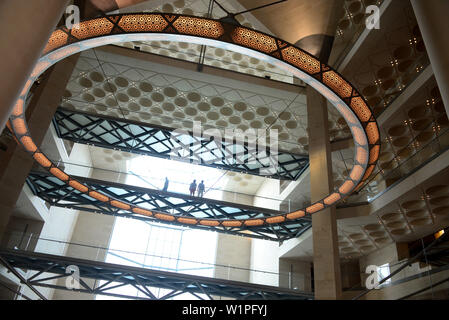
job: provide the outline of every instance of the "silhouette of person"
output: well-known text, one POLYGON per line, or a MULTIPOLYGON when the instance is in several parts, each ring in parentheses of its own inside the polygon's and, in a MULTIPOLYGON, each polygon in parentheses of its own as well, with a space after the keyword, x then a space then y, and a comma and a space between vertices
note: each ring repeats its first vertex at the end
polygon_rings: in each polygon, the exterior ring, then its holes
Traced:
POLYGON ((204 181, 203 179, 200 184, 198 186, 198 197, 203 197, 204 192, 205 188, 204 181))
POLYGON ((189 190, 190 192, 190 196, 194 196, 196 190, 197 184, 196 185, 196 180, 192 180, 194 181, 190 184, 189 190))
POLYGON ((164 186, 162 190, 162 191, 167 192, 168 188, 169 182, 168 178, 166 176, 164 186))

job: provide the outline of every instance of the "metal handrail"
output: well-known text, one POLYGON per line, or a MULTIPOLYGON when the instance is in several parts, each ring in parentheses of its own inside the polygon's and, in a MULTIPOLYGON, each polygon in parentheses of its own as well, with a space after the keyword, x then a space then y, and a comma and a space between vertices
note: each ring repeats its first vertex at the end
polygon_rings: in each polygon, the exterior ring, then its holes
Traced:
MULTIPOLYGON (((69 242, 61 240, 50 239, 37 236, 30 234, 29 241, 33 240, 40 241, 38 240, 63 244, 68 245, 79 246, 87 248, 94 249, 109 251, 113 251, 128 254, 140 255, 163 259, 176 260, 184 262, 200 264, 204 265, 208 265, 212 267, 221 267, 238 270, 268 274, 281 276, 282 275, 287 276, 291 273, 274 272, 270 271, 247 268, 240 267, 229 265, 219 264, 192 260, 176 258, 170 257, 131 251, 118 249, 113 249, 105 247, 78 243, 73 242, 69 242)), ((23 233, 17 232, 8 232, 4 234, 21 234, 23 233)))

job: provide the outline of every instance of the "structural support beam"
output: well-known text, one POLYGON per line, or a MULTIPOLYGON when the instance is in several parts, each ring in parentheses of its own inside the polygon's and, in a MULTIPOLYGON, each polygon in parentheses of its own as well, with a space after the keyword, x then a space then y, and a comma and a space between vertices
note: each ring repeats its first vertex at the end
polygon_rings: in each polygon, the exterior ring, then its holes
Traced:
POLYGON ((390 189, 377 195, 372 201, 370 205, 371 207, 371 214, 377 214, 383 208, 406 194, 413 192, 413 189, 418 187, 427 181, 434 179, 438 176, 444 176, 449 173, 449 150, 448 150, 432 160, 405 178, 400 182, 390 189))
POLYGON ((441 94, 446 110, 449 115, 449 43, 447 39, 447 33, 449 29, 449 20, 447 16, 449 12, 449 1, 445 0, 411 0, 412 5, 416 16, 429 57, 441 94))
POLYGON ((47 300, 45 296, 44 296, 35 288, 16 270, 3 258, 0 255, 0 264, 4 265, 9 271, 9 272, 13 273, 16 278, 19 279, 20 283, 22 283, 24 284, 32 291, 42 300, 47 300))
POLYGON ((141 294, 137 299, 156 300, 165 300, 183 293, 189 293, 196 297, 203 295, 210 299, 214 297, 225 297, 240 300, 309 300, 313 299, 313 294, 296 290, 256 284, 177 273, 123 265, 107 263, 97 261, 16 250, 15 251, 1 250, 0 259, 8 264, 8 269, 13 271, 17 268, 36 271, 32 277, 26 281, 30 285, 65 290, 69 290, 66 285, 51 284, 47 281, 55 279, 68 279, 71 274, 66 272, 67 266, 74 265, 79 268, 79 288, 72 291, 78 292, 111 296, 117 296, 130 299, 136 299, 135 295, 126 295, 119 294, 112 289, 119 287, 129 289, 137 289, 141 294), (153 288, 167 289, 168 293, 160 294, 153 288), (87 284, 89 279, 96 279, 95 284, 91 286, 87 284))
POLYGON ((269 149, 265 145, 257 143, 253 146, 244 141, 237 134, 232 140, 228 138, 212 139, 207 135, 202 135, 199 127, 195 126, 192 132, 178 133, 172 128, 151 125, 107 116, 95 115, 80 111, 64 109, 60 108, 56 113, 53 122, 59 138, 79 143, 150 156, 193 163, 204 166, 278 179, 295 180, 303 173, 308 164, 308 156, 301 156, 282 151, 276 150, 277 161, 275 170, 269 166, 272 153, 261 154, 255 159, 248 159, 248 155, 255 150, 269 149), (139 132, 138 136, 132 132, 139 132))
MULTIPOLYGON (((217 200, 190 196, 174 192, 166 192, 118 183, 102 181, 90 178, 76 177, 77 180, 116 199, 135 205, 143 205, 149 210, 161 213, 169 213, 187 217, 199 218, 203 217, 225 219, 257 218, 278 215, 279 211, 272 210, 217 200)), ((78 192, 74 192, 73 188, 46 172, 32 172, 27 181, 28 185, 34 194, 53 206, 95 213, 100 213, 108 215, 133 218, 145 221, 154 221, 154 218, 135 214, 124 213, 111 205, 102 203, 93 198, 87 197, 78 192)), ((311 222, 309 216, 297 220, 285 221, 275 226, 231 227, 194 225, 190 227, 206 230, 212 230, 218 232, 281 242, 298 236, 310 228, 311 222)), ((175 224, 177 222, 166 222, 175 224)))
MULTIPOLYGON (((314 274, 315 282, 315 298, 319 300, 335 300, 341 298, 341 280, 336 213, 336 207, 331 207, 312 215, 313 249, 314 274)), ((322 199, 333 190, 331 149, 329 139, 327 104, 325 98, 312 88, 310 86, 307 90, 307 106, 309 133, 309 146, 311 197, 312 202, 322 199)))
POLYGON ((14 104, 30 75, 34 66, 41 54, 51 34, 54 30, 63 13, 66 6, 69 0, 35 0, 31 1, 19 0, 2 0, 0 3, 0 36, 3 45, 0 48, 0 74, 2 74, 2 78, 0 82, 0 131, 4 128, 14 104))
MULTIPOLYGON (((34 93, 34 95, 27 108, 27 116, 30 129, 37 144, 40 144, 44 138, 53 118, 54 113, 59 105, 69 79, 77 62, 79 55, 75 55, 55 65, 48 73, 34 93)), ((5 153, 3 153, 0 159, 0 194, 3 194, 0 198, 0 239, 2 238, 10 217, 14 208, 27 177, 34 163, 33 158, 19 145, 15 141, 11 141, 5 153)))

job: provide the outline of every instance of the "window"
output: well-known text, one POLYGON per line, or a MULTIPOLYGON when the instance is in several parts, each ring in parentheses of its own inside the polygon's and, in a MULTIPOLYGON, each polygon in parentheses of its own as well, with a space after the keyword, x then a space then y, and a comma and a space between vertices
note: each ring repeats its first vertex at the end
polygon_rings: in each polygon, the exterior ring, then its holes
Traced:
MULTIPOLYGON (((215 232, 195 229, 165 224, 118 217, 116 220, 105 262, 142 268, 209 277, 214 277, 214 269, 217 237, 215 232)), ((221 179, 225 172, 221 170, 170 160, 145 156, 138 156, 127 161, 127 171, 131 173, 127 178, 125 183, 133 185, 155 189, 161 189, 167 176, 170 181, 168 191, 188 194, 188 186, 194 178, 199 183, 203 179, 206 186, 205 197, 222 199, 222 190, 208 190, 209 187, 220 188, 223 179, 221 179)), ((128 285, 107 291, 111 293, 135 297, 143 297, 144 295, 134 287, 128 285)), ((148 288, 157 297, 162 297, 172 290, 154 288, 148 288)), ((180 294, 172 299, 195 299, 195 297, 188 294, 180 294)), ((110 297, 97 295, 96 299, 110 299, 110 297)))
MULTIPOLYGON (((191 229, 180 227, 124 218, 117 218, 115 224, 105 262, 143 268, 210 277, 214 277, 214 268, 217 236, 215 232, 191 229)), ((107 292, 116 294, 139 297, 145 296, 132 286, 124 286, 107 292)), ((155 296, 160 297, 170 292, 170 290, 155 288, 149 288, 155 296)), ((196 299, 192 296, 181 294, 173 299, 196 299)), ((98 296, 95 299, 110 299, 110 297, 98 296)))

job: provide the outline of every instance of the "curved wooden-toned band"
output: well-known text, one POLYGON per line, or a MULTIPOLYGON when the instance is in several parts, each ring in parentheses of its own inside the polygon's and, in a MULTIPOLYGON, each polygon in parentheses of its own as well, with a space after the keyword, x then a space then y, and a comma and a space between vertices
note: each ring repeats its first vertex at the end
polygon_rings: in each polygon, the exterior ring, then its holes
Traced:
POLYGON ((165 221, 177 222, 181 224, 232 227, 255 227, 272 224, 277 224, 298 219, 307 214, 312 214, 334 204, 362 186, 374 170, 380 151, 380 134, 374 115, 364 99, 353 86, 334 70, 310 54, 282 40, 254 30, 216 20, 184 15, 157 13, 136 13, 107 16, 81 22, 78 28, 70 30, 64 27, 56 30, 49 40, 42 57, 35 67, 14 108, 9 124, 17 139, 39 164, 56 177, 78 191, 83 193, 96 200, 107 203, 119 209, 165 221), (270 62, 278 67, 290 72, 312 86, 332 103, 346 121, 353 135, 355 148, 354 166, 343 184, 335 189, 333 193, 301 210, 269 217, 246 219, 208 219, 180 216, 148 210, 113 198, 94 190, 74 179, 54 165, 48 158, 35 144, 29 132, 24 113, 26 96, 37 77, 55 63, 78 52, 112 43, 141 40, 164 40, 189 41, 195 43, 219 46, 229 50, 242 52, 270 62))

